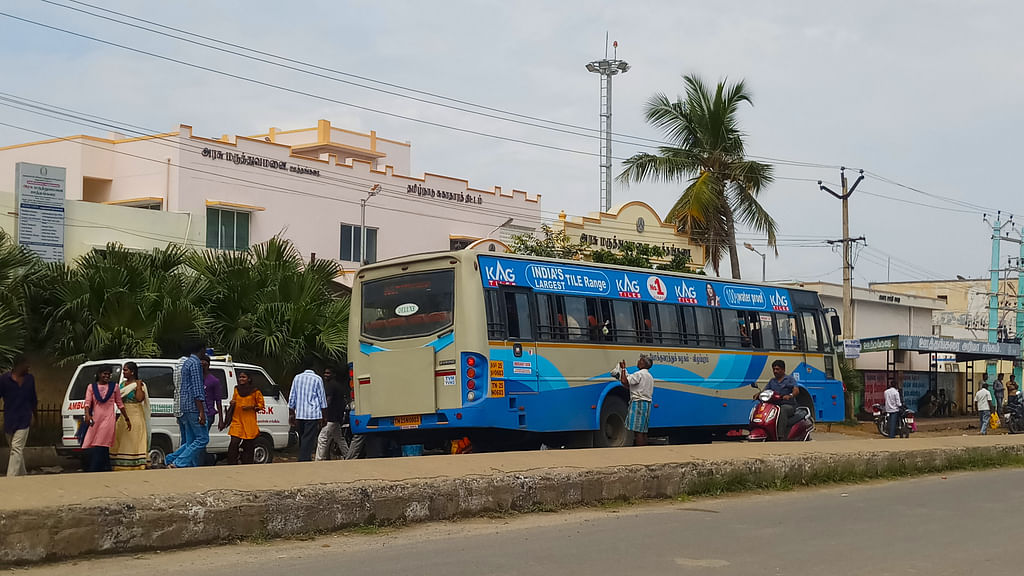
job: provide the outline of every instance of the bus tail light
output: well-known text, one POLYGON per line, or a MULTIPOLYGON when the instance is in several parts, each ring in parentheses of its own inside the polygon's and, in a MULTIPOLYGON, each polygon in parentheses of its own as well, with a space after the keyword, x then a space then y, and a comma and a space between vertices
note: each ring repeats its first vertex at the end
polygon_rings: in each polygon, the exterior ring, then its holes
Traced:
POLYGON ((476 399, 476 395, 474 391, 470 390, 467 394, 467 400, 472 402, 476 399))
POLYGON ((474 380, 469 380, 467 383, 467 388, 470 390, 475 390, 476 386, 476 384, 474 380))
MULTIPOLYGON (((476 373, 474 368, 470 367, 469 367, 466 372, 466 377, 472 379, 476 377, 476 373)), ((470 360, 472 359, 471 357, 470 360)))
POLYGON ((466 360, 466 365, 471 367, 476 365, 476 359, 472 356, 468 356, 466 360))

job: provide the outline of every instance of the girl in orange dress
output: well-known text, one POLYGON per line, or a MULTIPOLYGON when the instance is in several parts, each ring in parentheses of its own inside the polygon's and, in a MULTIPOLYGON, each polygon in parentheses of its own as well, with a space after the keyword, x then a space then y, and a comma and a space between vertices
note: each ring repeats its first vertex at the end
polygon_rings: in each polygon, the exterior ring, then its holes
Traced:
MULTIPOLYGON (((265 408, 264 398, 262 394, 256 387, 246 372, 239 372, 237 385, 234 391, 228 410, 230 426, 229 433, 231 438, 228 450, 228 464, 238 464, 240 455, 242 464, 254 464, 255 440, 259 434, 257 419, 257 413, 265 408)), ((227 425, 222 423, 221 429, 227 425)))

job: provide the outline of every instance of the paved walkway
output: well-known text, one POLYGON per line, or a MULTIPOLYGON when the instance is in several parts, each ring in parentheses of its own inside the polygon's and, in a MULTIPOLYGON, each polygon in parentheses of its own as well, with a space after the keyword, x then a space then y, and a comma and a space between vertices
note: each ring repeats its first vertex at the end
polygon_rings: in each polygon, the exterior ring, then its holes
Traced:
POLYGON ((581 470, 690 462, 735 461, 807 454, 851 454, 1024 444, 1024 435, 972 436, 853 440, 841 442, 776 443, 772 444, 739 443, 607 449, 559 450, 300 463, 270 465, 224 466, 191 469, 61 475, 42 475, 0 479, 0 511, 41 509, 72 505, 106 504, 162 495, 282 490, 300 487, 366 481, 398 482, 439 478, 454 478, 555 469, 574 469, 581 470))

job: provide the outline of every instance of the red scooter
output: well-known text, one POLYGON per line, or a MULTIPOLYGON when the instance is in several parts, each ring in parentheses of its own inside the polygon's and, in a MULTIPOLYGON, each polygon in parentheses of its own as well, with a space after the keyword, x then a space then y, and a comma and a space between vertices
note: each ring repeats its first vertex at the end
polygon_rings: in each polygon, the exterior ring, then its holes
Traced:
POLYGON ((784 438, 779 438, 779 432, 778 419, 781 414, 782 395, 770 390, 764 390, 757 396, 758 402, 752 410, 750 418, 750 433, 747 438, 750 441, 775 441, 779 440, 794 441, 808 441, 814 428, 814 420, 809 408, 798 406, 792 419, 794 423, 789 426, 784 438))

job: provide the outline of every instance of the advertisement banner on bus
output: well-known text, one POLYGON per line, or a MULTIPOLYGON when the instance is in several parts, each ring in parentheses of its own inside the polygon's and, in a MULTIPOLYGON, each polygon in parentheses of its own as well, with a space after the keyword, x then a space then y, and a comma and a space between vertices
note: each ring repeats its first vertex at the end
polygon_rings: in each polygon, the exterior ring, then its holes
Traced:
POLYGON ((741 285, 662 275, 653 270, 649 274, 577 265, 540 262, 485 256, 479 256, 481 280, 485 287, 514 286, 529 288, 541 292, 580 296, 601 296, 651 302, 670 302, 710 307, 718 307, 741 310, 792 312, 789 290, 765 286, 741 285))

